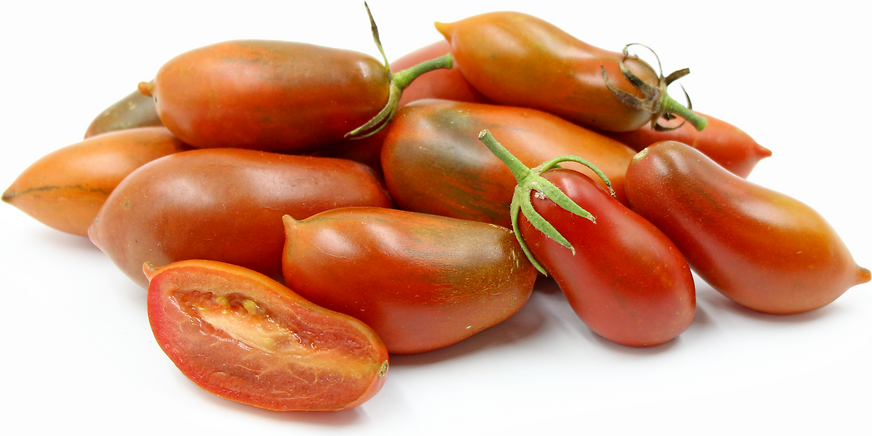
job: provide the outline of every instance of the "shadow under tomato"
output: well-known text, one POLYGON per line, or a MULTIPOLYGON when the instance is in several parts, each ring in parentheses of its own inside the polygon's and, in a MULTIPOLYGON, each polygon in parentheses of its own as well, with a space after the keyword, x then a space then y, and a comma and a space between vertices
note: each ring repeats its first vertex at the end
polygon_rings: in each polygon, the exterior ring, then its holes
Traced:
POLYGON ((803 313, 786 315, 771 314, 756 311, 743 306, 731 300, 708 286, 709 292, 697 292, 698 303, 702 302, 705 306, 709 307, 713 310, 722 311, 747 317, 756 320, 767 322, 782 324, 808 323, 834 314, 840 310, 838 304, 831 304, 824 307, 803 313))
POLYGON ((324 411, 320 412, 292 411, 283 412, 268 410, 222 398, 202 389, 179 373, 180 383, 185 382, 195 395, 216 408, 233 413, 238 413, 278 422, 308 423, 314 425, 320 426, 343 427, 357 425, 361 422, 366 420, 366 412, 360 407, 339 411, 324 411))
POLYGON ((65 233, 46 227, 34 233, 37 241, 41 244, 50 245, 56 247, 60 250, 69 250, 83 253, 83 255, 93 255, 96 257, 104 257, 103 253, 92 243, 89 238, 82 236, 65 233))

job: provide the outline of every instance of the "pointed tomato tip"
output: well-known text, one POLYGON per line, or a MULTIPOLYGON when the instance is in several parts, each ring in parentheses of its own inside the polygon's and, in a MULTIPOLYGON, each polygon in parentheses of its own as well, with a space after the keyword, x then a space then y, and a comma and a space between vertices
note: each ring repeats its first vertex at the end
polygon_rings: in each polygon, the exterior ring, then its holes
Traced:
POLYGON ((871 279, 872 281, 872 274, 869 269, 861 267, 858 267, 858 280, 857 285, 866 283, 870 282, 871 279))
POLYGON ((148 280, 149 280, 149 283, 155 275, 159 272, 159 268, 158 268, 150 262, 145 262, 143 265, 143 272, 148 280))
POLYGON ((13 204, 12 199, 17 195, 10 189, 2 193, 2 201, 9 204, 13 204))
POLYGON ((433 24, 439 33, 440 32, 446 39, 450 44, 451 38, 450 32, 452 25, 451 23, 443 23, 438 21, 433 24))
POLYGON ((760 159, 761 159, 772 156, 772 151, 758 144, 757 147, 757 153, 760 157, 760 159))

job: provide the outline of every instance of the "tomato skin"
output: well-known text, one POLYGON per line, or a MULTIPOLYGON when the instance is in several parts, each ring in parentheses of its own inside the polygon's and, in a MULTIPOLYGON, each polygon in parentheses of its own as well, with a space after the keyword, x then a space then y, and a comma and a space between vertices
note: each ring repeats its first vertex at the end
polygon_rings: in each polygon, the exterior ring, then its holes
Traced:
POLYGON ((602 337, 623 345, 642 347, 660 345, 678 336, 689 327, 695 317, 696 303, 694 282, 689 266, 676 246, 657 228, 610 196, 606 191, 588 177, 572 170, 551 169, 541 175, 596 218, 595 223, 566 211, 549 199, 541 199, 532 193, 532 206, 574 246, 575 254, 533 227, 522 213, 519 222, 520 233, 533 255, 555 280, 575 312, 586 325, 602 337))
POLYGON ((213 44, 178 55, 163 65, 155 76, 151 93, 154 97, 156 109, 164 125, 185 142, 199 148, 230 147, 254 149, 267 151, 308 152, 342 139, 345 134, 369 121, 387 104, 391 79, 382 64, 373 57, 357 52, 294 42, 254 40, 241 40, 213 44))
POLYGON ((850 287, 870 281, 870 271, 856 264, 843 241, 821 215, 808 206, 790 197, 755 184, 730 173, 692 147, 672 141, 653 144, 634 158, 627 172, 627 193, 633 209, 653 223, 671 238, 684 254, 694 271, 716 290, 743 306, 765 313, 786 314, 806 312, 830 304, 850 287))
MULTIPOLYGON (((622 75, 619 65, 623 57, 621 53, 599 49, 583 42, 544 20, 518 12, 492 12, 466 18, 453 23, 436 23, 436 28, 450 44, 458 67, 469 82, 487 98, 499 104, 533 108, 555 114, 570 121, 592 128, 611 131, 628 131, 637 129, 650 120, 653 114, 626 105, 617 99, 607 87, 600 67, 604 67, 612 84, 623 91, 642 97, 622 75)), ((645 63, 635 58, 628 58, 625 64, 644 81, 658 87, 658 74, 645 63)))
POLYGON ((518 311, 531 295, 537 273, 522 252, 510 229, 489 224, 383 208, 356 207, 330 210, 301 221, 285 220, 287 236, 283 260, 283 273, 287 284, 315 304, 354 316, 373 328, 383 340, 389 352, 404 354, 425 352, 448 346, 503 321, 518 311))
MULTIPOLYGON (((430 98, 458 101, 485 103, 489 101, 471 85, 457 68, 434 70, 422 75, 414 80, 409 86, 405 88, 399 103, 400 108, 413 101, 430 98)), ((323 156, 344 158, 365 164, 380 172, 381 168, 380 154, 385 139, 389 130, 389 126, 374 135, 366 138, 353 140, 347 139, 323 148, 317 155, 323 156)), ((405 55, 390 63, 392 72, 397 72, 414 66, 428 60, 437 58, 450 52, 450 47, 445 40, 440 40, 405 55)))
POLYGON ((161 265, 188 259, 205 259, 222 261, 246 267, 273 277, 281 277, 281 256, 284 239, 282 216, 288 214, 301 219, 322 211, 343 206, 371 206, 392 207, 392 202, 383 187, 367 167, 354 162, 337 159, 289 155, 240 149, 203 149, 179 153, 150 163, 131 173, 109 197, 88 231, 90 239, 128 276, 143 287, 148 286, 141 273, 141 265, 145 262, 161 265))
POLYGON ((87 229, 109 195, 126 176, 142 165, 158 158, 190 149, 163 127, 144 127, 107 133, 56 150, 40 158, 23 171, 2 196, 3 201, 11 204, 49 227, 74 235, 87 236, 87 229))
MULTIPOLYGON (((485 128, 494 133, 508 150, 530 168, 560 155, 579 155, 597 165, 609 178, 619 199, 623 199, 623 176, 635 151, 614 140, 541 111, 505 106, 436 100, 418 100, 398 111, 382 150, 382 166, 389 191, 401 209, 497 224, 511 228, 508 211, 516 181, 509 169, 478 140, 478 133, 485 128)), ((576 163, 565 162, 564 167, 578 170, 586 174, 594 175, 589 169, 576 163)))
MULTIPOLYGON (((455 62, 454 67, 450 69, 443 69, 435 70, 421 76, 414 81, 405 89, 400 101, 400 108, 413 101, 430 98, 479 103, 489 103, 489 100, 467 81, 455 62)), ((427 60, 434 59, 451 52, 451 47, 447 41, 442 39, 405 55, 391 63, 391 70, 395 72, 410 68, 427 60)))
POLYGON ((697 131, 692 125, 686 123, 678 129, 665 131, 656 131, 648 124, 636 130, 627 132, 601 132, 604 134, 627 145, 634 150, 639 151, 652 144, 667 140, 673 140, 692 146, 728 170, 741 177, 746 178, 761 159, 771 156, 771 151, 761 146, 749 135, 735 126, 719 119, 697 112, 708 120, 706 128, 701 132, 697 131))
POLYGON ((214 261, 188 260, 157 268, 146 264, 143 269, 149 281, 147 302, 149 321, 157 342, 182 373, 202 388, 220 397, 274 411, 328 411, 352 408, 368 400, 380 390, 386 379, 389 357, 384 345, 372 329, 354 318, 316 306, 273 279, 242 267, 214 261))
POLYGON ((140 127, 146 127, 163 126, 156 111, 154 101, 151 97, 146 96, 136 90, 110 106, 98 115, 91 123, 86 131, 84 138, 87 139, 98 134, 140 127))

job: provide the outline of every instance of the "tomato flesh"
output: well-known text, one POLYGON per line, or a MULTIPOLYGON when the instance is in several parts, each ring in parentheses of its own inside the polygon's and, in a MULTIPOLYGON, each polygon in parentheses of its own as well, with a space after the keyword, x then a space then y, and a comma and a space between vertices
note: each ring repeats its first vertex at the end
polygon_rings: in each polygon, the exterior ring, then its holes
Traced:
POLYGON ((356 406, 374 395, 383 384, 388 365, 387 351, 381 341, 370 328, 354 318, 321 308, 305 300, 274 280, 253 271, 220 262, 195 260, 175 263, 160 269, 145 267, 150 278, 149 297, 149 317, 157 342, 180 370, 200 387, 221 397, 271 410, 339 410, 356 406))

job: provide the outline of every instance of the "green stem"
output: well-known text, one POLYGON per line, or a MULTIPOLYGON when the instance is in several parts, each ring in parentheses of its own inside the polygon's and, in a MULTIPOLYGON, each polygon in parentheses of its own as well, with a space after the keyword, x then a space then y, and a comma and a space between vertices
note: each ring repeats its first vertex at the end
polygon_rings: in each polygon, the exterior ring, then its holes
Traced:
POLYGON ((409 86, 416 78, 425 73, 439 69, 449 69, 453 68, 453 57, 451 52, 438 58, 432 59, 393 74, 392 82, 394 83, 402 90, 409 86))
POLYGON ((565 210, 595 223, 595 217, 577 204, 558 188, 540 174, 562 161, 572 161, 581 163, 591 168, 594 172, 602 177, 611 190, 611 185, 605 175, 590 162, 575 156, 564 156, 550 160, 532 169, 527 167, 496 140, 488 130, 482 130, 479 134, 479 140, 496 156, 506 164, 518 182, 510 206, 510 217, 513 231, 523 251, 531 263, 537 270, 546 275, 546 271, 535 258, 520 233, 518 222, 520 213, 524 214, 528 221, 538 230, 575 254, 575 249, 547 220, 538 213, 532 205, 531 199, 532 191, 537 191, 565 210))
POLYGON ((702 131, 707 125, 707 119, 701 116, 687 107, 678 102, 672 98, 668 94, 664 93, 662 97, 661 104, 662 112, 671 113, 677 115, 693 125, 697 131, 702 131))
POLYGON ((453 57, 450 53, 438 58, 427 61, 396 73, 391 73, 390 66, 382 46, 377 26, 366 1, 365 6, 369 17, 373 39, 384 61, 384 68, 390 80, 389 98, 387 103, 383 109, 365 124, 347 133, 344 138, 351 139, 362 139, 374 135, 389 124, 399 108, 399 101, 402 95, 402 91, 407 87, 418 77, 424 73, 438 69, 451 69, 453 65, 453 57))

